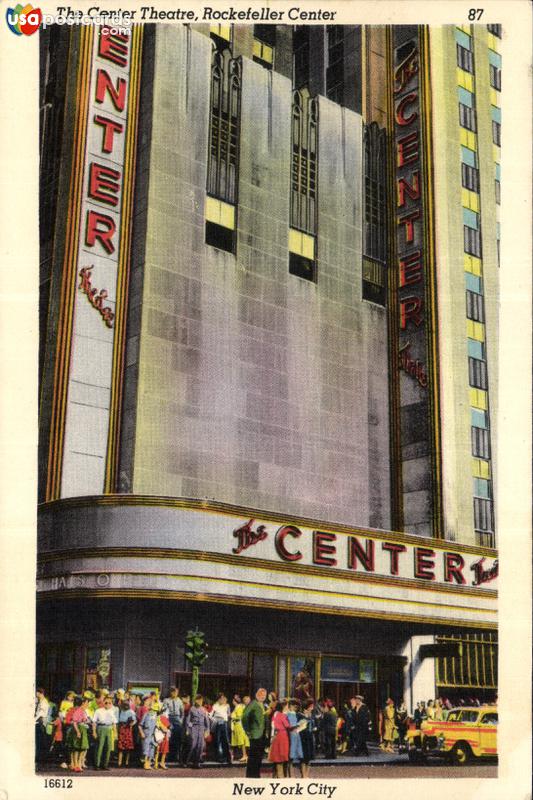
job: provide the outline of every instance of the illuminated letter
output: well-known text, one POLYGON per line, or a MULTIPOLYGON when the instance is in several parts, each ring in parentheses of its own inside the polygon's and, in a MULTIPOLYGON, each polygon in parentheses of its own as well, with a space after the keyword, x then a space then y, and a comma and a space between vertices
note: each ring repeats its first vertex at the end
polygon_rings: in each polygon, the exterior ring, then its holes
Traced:
POLYGON ((301 536, 301 532, 298 528, 288 525, 290 526, 284 526, 278 530, 275 536, 275 549, 280 558, 287 561, 296 561, 302 559, 302 553, 299 551, 292 553, 285 548, 284 541, 287 535, 297 538, 301 536))
POLYGON ((418 111, 413 111, 410 116, 406 118, 404 115, 404 111, 405 107, 413 103, 417 100, 417 94, 413 92, 404 96, 397 106, 396 111, 396 123, 401 126, 406 126, 418 118, 418 111))
POLYGON ((375 568, 375 544, 373 540, 367 538, 364 550, 357 537, 350 537, 348 541, 348 569, 357 570, 357 559, 367 572, 373 572, 375 568))
POLYGON ((98 55, 103 58, 111 61, 123 67, 127 66, 128 62, 128 48, 129 36, 125 34, 113 34, 107 29, 103 29, 100 34, 98 50, 98 55))
POLYGON ((424 319, 422 311, 423 306, 423 302, 421 298, 415 296, 411 296, 400 301, 400 320, 401 330, 405 329, 409 320, 410 320, 414 323, 416 327, 420 326, 424 319))
POLYGON ((443 554, 444 558, 444 582, 452 582, 453 578, 457 583, 462 585, 467 582, 462 574, 462 569, 464 568, 465 564, 464 560, 460 554, 447 552, 443 554))
POLYGON ((408 163, 416 162, 419 159, 418 144, 419 135, 417 130, 397 140, 397 148, 398 166, 403 166, 408 163))
POLYGON ((412 243, 414 239, 414 221, 420 218, 420 209, 416 209, 407 214, 402 217, 398 218, 397 223, 399 225, 405 225, 406 243, 412 243))
POLYGON ((106 153, 111 153, 113 149, 113 139, 115 131, 116 132, 121 134, 125 127, 121 124, 112 120, 99 115, 95 115, 94 120, 95 124, 104 126, 104 130, 102 144, 102 151, 106 153))
POLYGON ((107 215, 90 210, 87 215, 86 242, 88 246, 93 247, 96 241, 99 240, 106 251, 110 255, 115 251, 115 247, 113 243, 112 239, 116 231, 116 225, 113 219, 107 215))
POLYGON ((332 542, 336 541, 336 535, 331 533, 326 533, 315 531, 313 533, 313 563, 316 564, 330 566, 336 566, 337 562, 336 559, 331 557, 336 551, 335 545, 326 544, 326 542, 332 542))
POLYGON ((406 178, 402 177, 398 177, 397 192, 398 195, 397 202, 398 207, 403 207, 405 204, 405 195, 407 194, 412 200, 416 200, 420 198, 419 177, 419 171, 417 170, 412 173, 412 184, 408 183, 406 178))
POLYGON ((435 579, 434 570, 434 562, 435 552, 430 549, 418 547, 414 547, 414 555, 415 577, 431 580, 435 579))
POLYGON ((116 88, 112 80, 106 71, 102 69, 97 70, 95 97, 97 103, 104 103, 106 91, 107 90, 115 108, 120 112, 125 109, 127 82, 125 78, 118 78, 116 88))
POLYGON ((89 186, 88 193, 90 197, 113 206, 117 205, 119 201, 118 194, 120 190, 120 185, 118 182, 120 178, 120 172, 114 169, 95 163, 91 163, 89 170, 89 186))
POLYGON ((420 251, 416 251, 400 258, 399 259, 399 286, 402 287, 408 285, 414 284, 422 280, 422 265, 420 259, 421 255, 420 251))
POLYGON ((398 561, 399 553, 405 552, 406 548, 404 545, 385 542, 382 545, 382 550, 390 552, 390 575, 399 575, 399 566, 398 561))

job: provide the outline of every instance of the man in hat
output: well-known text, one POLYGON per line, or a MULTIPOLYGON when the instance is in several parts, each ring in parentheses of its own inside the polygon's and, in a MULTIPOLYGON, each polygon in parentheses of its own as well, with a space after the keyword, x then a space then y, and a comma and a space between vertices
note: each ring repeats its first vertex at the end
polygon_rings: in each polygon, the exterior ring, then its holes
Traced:
POLYGON ((171 687, 168 697, 164 699, 163 705, 167 712, 171 727, 171 732, 169 746, 169 760, 178 762, 180 759, 182 740, 184 716, 184 708, 183 703, 179 696, 179 689, 176 687, 171 687))
POLYGON ((354 706, 352 710, 353 720, 353 734, 352 732, 354 751, 354 755, 358 756, 363 755, 369 755, 367 744, 367 740, 370 721, 370 713, 368 708, 364 703, 364 697, 357 694, 354 698, 354 706))

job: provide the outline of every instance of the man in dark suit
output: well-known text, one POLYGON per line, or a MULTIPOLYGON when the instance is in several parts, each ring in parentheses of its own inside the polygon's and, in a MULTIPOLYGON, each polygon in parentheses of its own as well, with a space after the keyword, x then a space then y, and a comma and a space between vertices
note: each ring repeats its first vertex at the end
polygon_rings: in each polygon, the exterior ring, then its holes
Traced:
POLYGON ((249 738, 250 744, 246 769, 246 777, 250 777, 259 778, 261 765, 265 746, 265 708, 264 703, 267 696, 267 692, 265 688, 261 688, 256 692, 255 699, 246 706, 243 714, 242 723, 245 731, 249 738))
POLYGON ((353 722, 352 738, 355 756, 364 755, 369 755, 367 744, 367 738, 369 729, 370 717, 370 713, 368 707, 363 703, 364 698, 360 695, 356 695, 354 699, 354 707, 351 709, 353 722))

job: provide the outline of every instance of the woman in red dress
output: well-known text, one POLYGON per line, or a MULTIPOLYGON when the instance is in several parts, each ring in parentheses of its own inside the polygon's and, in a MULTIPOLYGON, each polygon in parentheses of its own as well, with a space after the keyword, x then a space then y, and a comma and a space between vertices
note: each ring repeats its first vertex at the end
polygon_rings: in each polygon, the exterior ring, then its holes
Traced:
POLYGON ((160 740, 157 746, 154 763, 154 768, 166 770, 168 769, 165 762, 169 750, 170 728, 170 721, 165 710, 161 709, 157 718, 156 729, 161 732, 157 737, 162 740, 160 740), (161 733, 164 735, 164 738, 161 738, 161 733))
POLYGON ((269 758, 270 762, 274 764, 274 773, 275 777, 287 777, 289 764, 290 742, 289 734, 292 728, 286 713, 288 710, 288 700, 277 703, 275 712, 272 717, 272 732, 273 736, 270 749, 269 758))

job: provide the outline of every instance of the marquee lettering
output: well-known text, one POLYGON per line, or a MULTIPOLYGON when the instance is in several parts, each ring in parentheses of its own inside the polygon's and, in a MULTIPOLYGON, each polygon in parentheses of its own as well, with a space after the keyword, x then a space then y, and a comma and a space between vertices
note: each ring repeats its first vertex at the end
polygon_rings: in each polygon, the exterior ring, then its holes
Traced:
POLYGON ((498 563, 495 559, 490 566, 485 567, 486 558, 474 557, 470 559, 463 553, 449 550, 439 551, 422 544, 382 540, 356 532, 345 535, 297 527, 291 524, 283 525, 270 537, 268 530, 270 526, 268 522, 259 523, 251 518, 232 532, 238 543, 231 551, 238 556, 253 546, 258 548, 256 556, 264 560, 280 560, 286 563, 294 563, 295 571, 302 564, 314 565, 327 572, 350 571, 365 575, 435 582, 444 585, 464 586, 468 583, 464 575, 467 564, 474 573, 473 586, 480 586, 495 579, 498 574, 498 563))

